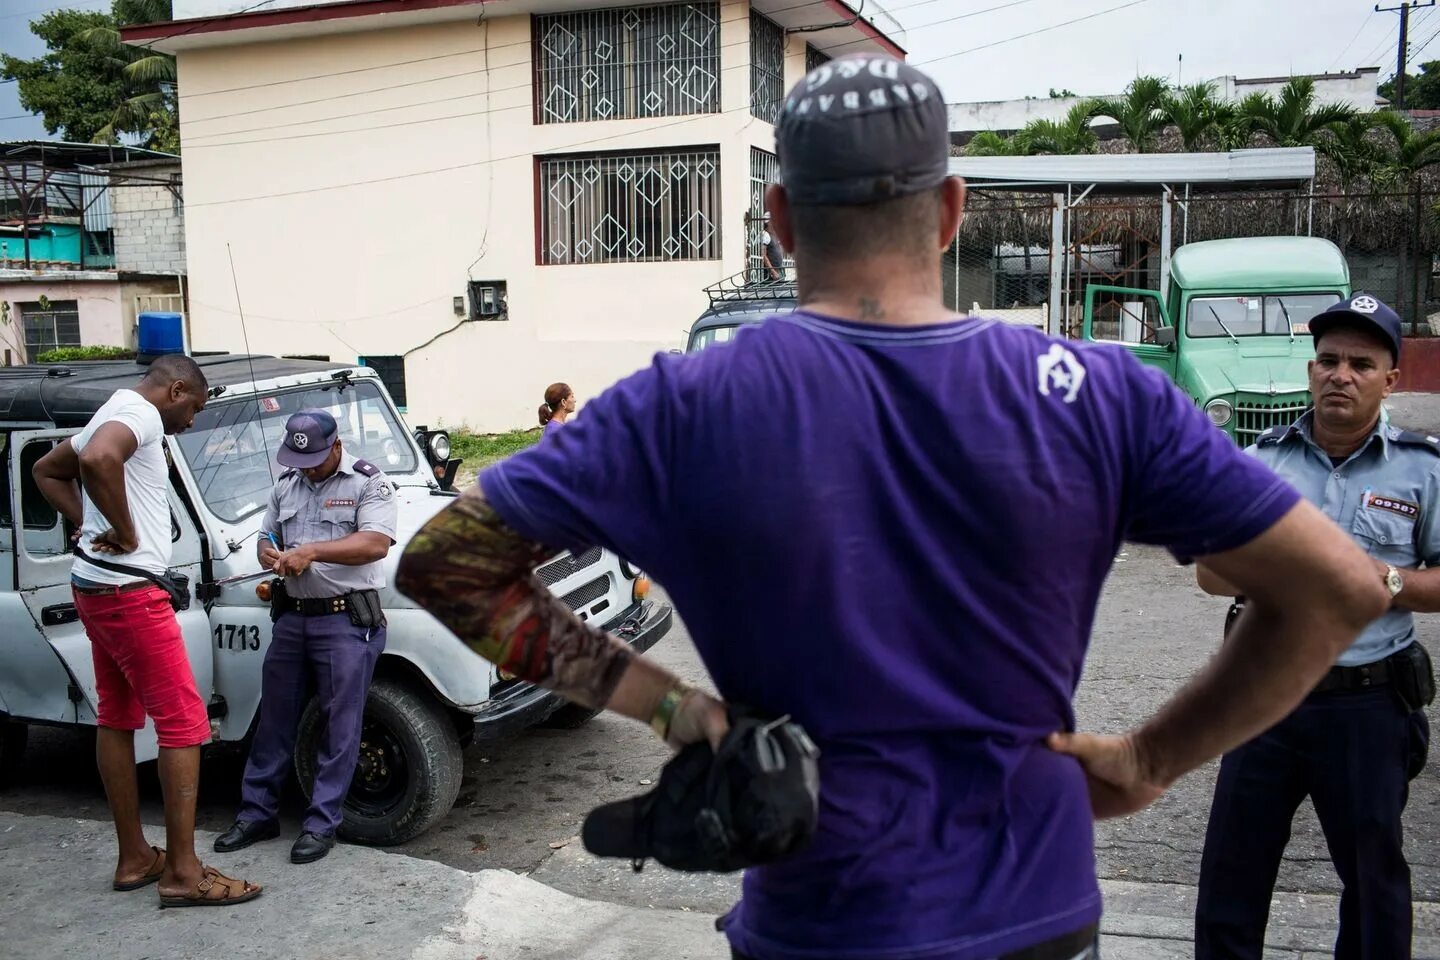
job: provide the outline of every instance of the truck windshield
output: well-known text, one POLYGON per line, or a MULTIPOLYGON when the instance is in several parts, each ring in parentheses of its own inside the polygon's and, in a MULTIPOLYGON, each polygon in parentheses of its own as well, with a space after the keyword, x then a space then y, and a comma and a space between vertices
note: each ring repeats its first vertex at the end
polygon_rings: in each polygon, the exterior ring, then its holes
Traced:
POLYGON ((193 426, 177 438, 182 453, 196 479, 201 495, 212 512, 221 519, 232 523, 263 509, 282 467, 272 461, 288 417, 302 409, 325 409, 336 419, 345 451, 390 473, 412 473, 419 463, 413 445, 375 382, 362 381, 348 385, 337 383, 263 396, 211 403, 196 418, 193 426))
POLYGON ((1297 293, 1218 297, 1198 297, 1191 300, 1187 313, 1187 335, 1192 338, 1233 337, 1308 335, 1310 318, 1340 300, 1338 293, 1297 293))

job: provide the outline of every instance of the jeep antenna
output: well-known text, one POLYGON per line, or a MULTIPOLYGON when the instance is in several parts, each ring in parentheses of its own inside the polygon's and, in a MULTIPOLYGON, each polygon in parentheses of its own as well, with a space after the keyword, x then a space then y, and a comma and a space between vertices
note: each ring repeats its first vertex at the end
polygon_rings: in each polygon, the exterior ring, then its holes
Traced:
POLYGON ((232 283, 234 287, 238 314, 244 340, 247 363, 248 363, 257 416, 256 423, 260 433, 268 473, 273 487, 276 481, 271 462, 271 452, 265 444, 265 432, 263 426, 263 410, 258 392, 252 354, 248 339, 248 332, 245 321, 238 284, 238 279, 233 260, 233 252, 227 240, 227 253, 232 274, 232 283))

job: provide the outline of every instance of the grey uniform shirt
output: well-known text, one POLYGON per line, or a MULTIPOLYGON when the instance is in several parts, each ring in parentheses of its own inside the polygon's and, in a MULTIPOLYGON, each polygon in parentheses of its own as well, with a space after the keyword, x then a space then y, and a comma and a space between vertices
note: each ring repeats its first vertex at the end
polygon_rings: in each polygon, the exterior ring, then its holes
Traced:
MULTIPOLYGON (((1305 414, 1292 426, 1274 428, 1261 435, 1247 451, 1272 469, 1351 536, 1370 555, 1399 569, 1440 564, 1440 437, 1399 430, 1382 419, 1364 444, 1337 467, 1314 442, 1311 431, 1312 412, 1305 414)), ((1414 640, 1413 614, 1408 610, 1393 608, 1369 625, 1337 661, 1341 666, 1359 666, 1386 658, 1414 640)))
MULTIPOLYGON (((395 541, 398 513, 393 487, 378 468, 343 452, 337 471, 319 485, 312 484, 300 470, 286 470, 273 488, 260 534, 273 533, 285 550, 312 543, 338 540, 357 532, 378 532, 395 541)), ((369 564, 354 566, 315 562, 303 574, 286 578, 286 591, 294 598, 327 598, 362 589, 380 589, 385 585, 382 560, 369 564)))

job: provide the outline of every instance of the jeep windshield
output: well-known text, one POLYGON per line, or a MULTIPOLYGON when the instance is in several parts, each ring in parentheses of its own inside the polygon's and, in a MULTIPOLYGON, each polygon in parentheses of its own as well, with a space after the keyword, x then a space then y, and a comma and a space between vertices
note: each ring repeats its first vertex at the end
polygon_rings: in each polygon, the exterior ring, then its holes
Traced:
POLYGON ((713 345, 730 341, 738 331, 740 324, 723 326, 712 326, 696 331, 692 334, 687 352, 694 353, 713 345))
POLYGON ((1186 321, 1186 334, 1191 338, 1232 338, 1263 336, 1309 336, 1309 321, 1318 313, 1340 300, 1339 293, 1300 294, 1302 293, 1217 297, 1198 297, 1190 300, 1186 321))
POLYGON ((236 522, 264 508, 275 481, 284 468, 272 460, 282 437, 286 420, 301 409, 324 409, 336 419, 345 451, 392 474, 414 472, 419 465, 414 447, 377 384, 362 380, 348 384, 334 383, 255 397, 213 402, 197 415, 191 428, 177 437, 180 450, 194 475, 201 495, 211 511, 223 521, 236 522))

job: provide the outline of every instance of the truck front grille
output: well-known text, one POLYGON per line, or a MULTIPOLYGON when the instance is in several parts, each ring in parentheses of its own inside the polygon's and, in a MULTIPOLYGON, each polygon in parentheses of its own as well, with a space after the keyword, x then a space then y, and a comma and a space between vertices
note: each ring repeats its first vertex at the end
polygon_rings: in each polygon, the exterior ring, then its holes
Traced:
POLYGON ((1272 427, 1293 424, 1309 407, 1308 399, 1291 397, 1271 401, 1250 400, 1237 402, 1235 409, 1235 440, 1240 447, 1247 447, 1254 443, 1259 435, 1272 427))
POLYGON ((609 592, 610 578, 608 574, 593 580, 562 597, 562 601, 568 605, 571 609, 577 611, 603 597, 609 592))
POLYGON ((578 555, 573 555, 567 551, 557 559, 542 566, 536 571, 536 575, 545 586, 552 586, 577 572, 595 564, 601 559, 602 551, 600 547, 593 547, 578 555))

